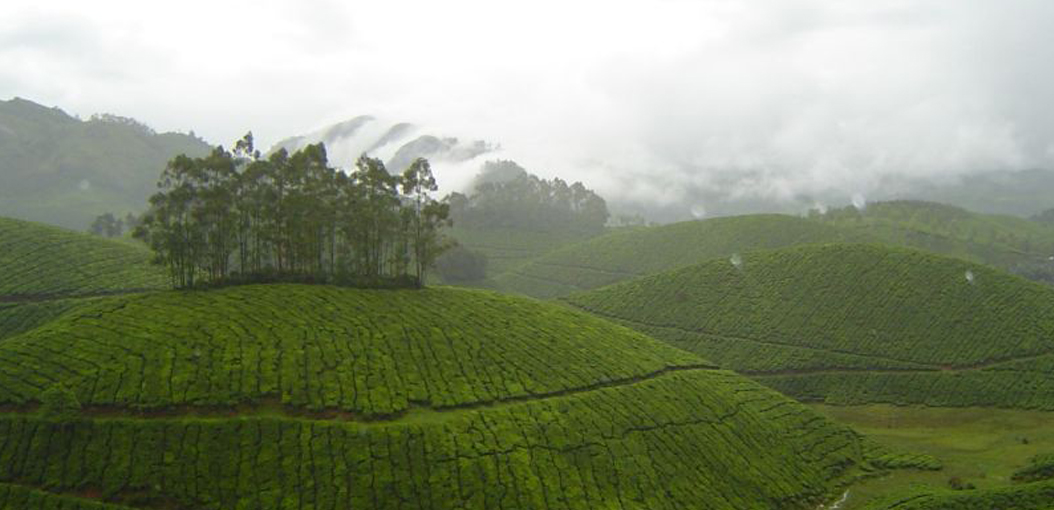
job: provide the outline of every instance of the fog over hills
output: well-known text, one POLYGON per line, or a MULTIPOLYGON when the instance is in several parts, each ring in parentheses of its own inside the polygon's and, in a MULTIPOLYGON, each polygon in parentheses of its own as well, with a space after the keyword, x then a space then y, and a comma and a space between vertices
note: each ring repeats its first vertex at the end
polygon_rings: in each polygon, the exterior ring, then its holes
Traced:
POLYGON ((277 142, 271 150, 285 149, 291 152, 313 143, 324 143, 331 162, 338 167, 346 169, 353 168, 357 158, 363 154, 382 159, 390 172, 399 173, 418 157, 427 158, 438 170, 445 189, 461 189, 489 156, 493 157, 500 147, 482 140, 468 140, 433 133, 421 126, 406 122, 392 123, 367 114, 325 127, 304 135, 287 138, 277 142))
MULTIPOLYGON (((757 210, 802 210, 817 202, 838 206, 858 193, 870 201, 889 198, 927 198, 917 186, 970 187, 976 175, 1017 175, 1037 188, 1022 172, 1054 168, 1054 74, 1049 71, 1054 49, 1049 23, 1054 4, 1039 0, 845 3, 833 0, 747 1, 540 2, 499 8, 473 1, 345 4, 320 0, 293 5, 266 2, 253 8, 196 1, 164 7, 129 4, 86 12, 78 6, 15 0, 5 21, 0 56, 0 97, 23 96, 85 116, 104 110, 135 118, 160 130, 195 130, 212 143, 229 143, 251 129, 261 147, 366 113, 378 116, 372 141, 332 152, 345 156, 370 148, 390 159, 398 148, 426 134, 425 149, 457 152, 480 140, 503 147, 502 156, 545 178, 559 176, 599 191, 617 211, 622 203, 666 220, 757 210), (402 143, 383 149, 371 145, 402 121, 422 129, 395 128, 402 143), (210 36, 187 39, 185 26, 210 36)), ((1003 200, 1003 211, 1027 215, 1054 204, 1017 206, 1013 197, 1003 200)), ((439 179, 454 188, 466 171, 439 168, 439 179)), ((995 212, 993 204, 971 207, 995 212)))

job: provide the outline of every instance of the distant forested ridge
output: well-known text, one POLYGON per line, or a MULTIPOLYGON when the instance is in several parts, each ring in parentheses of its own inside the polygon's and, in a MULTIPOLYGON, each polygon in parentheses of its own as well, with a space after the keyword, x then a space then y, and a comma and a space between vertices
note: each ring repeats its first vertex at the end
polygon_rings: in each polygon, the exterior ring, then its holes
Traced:
POLYGON ((433 261, 445 247, 441 229, 448 224, 449 206, 430 195, 438 189, 427 159, 416 158, 401 175, 390 175, 380 160, 363 155, 350 175, 329 166, 324 144, 309 145, 291 154, 282 148, 265 158, 254 148, 251 132, 229 151, 219 146, 206 157, 177 156, 168 163, 158 183, 159 191, 150 198, 150 208, 133 234, 148 243, 156 255, 156 261, 167 266, 174 286, 181 287, 237 281, 304 280, 390 286, 420 285, 433 261))
POLYGON ((121 216, 129 212, 138 212, 153 191, 158 170, 171 158, 180 153, 196 157, 208 154, 210 146, 192 133, 159 133, 134 119, 106 114, 93 116, 87 120, 76 118, 57 108, 50 108, 24 99, 17 98, 0 102, 0 192, 0 215, 53 224, 84 231, 96 216, 109 211, 121 216))
POLYGON ((514 228, 532 231, 570 230, 574 231, 597 232, 602 231, 609 216, 605 200, 579 182, 569 185, 560 178, 546 180, 529 173, 513 161, 488 161, 474 183, 473 190, 467 195, 455 192, 449 196, 452 217, 458 225, 468 228, 514 228))

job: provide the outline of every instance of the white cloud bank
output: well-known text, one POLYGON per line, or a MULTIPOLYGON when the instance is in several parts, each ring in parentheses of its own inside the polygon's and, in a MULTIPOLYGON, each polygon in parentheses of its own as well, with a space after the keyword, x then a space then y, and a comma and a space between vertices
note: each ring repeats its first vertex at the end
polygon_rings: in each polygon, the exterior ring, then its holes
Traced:
POLYGON ((193 130, 216 143, 229 143, 251 128, 265 144, 364 113, 419 123, 445 134, 499 142, 508 156, 539 173, 580 179, 608 196, 669 202, 690 200, 696 189, 717 189, 727 195, 788 198, 831 190, 867 193, 886 175, 947 176, 974 171, 1051 166, 1054 156, 1054 30, 1054 3, 1042 0, 878 0, 864 3, 835 0, 678 0, 497 2, 468 0, 343 2, 323 0, 292 2, 47 2, 8 0, 0 26, 0 97, 21 96, 83 115, 104 111, 135 117, 160 130, 193 130))

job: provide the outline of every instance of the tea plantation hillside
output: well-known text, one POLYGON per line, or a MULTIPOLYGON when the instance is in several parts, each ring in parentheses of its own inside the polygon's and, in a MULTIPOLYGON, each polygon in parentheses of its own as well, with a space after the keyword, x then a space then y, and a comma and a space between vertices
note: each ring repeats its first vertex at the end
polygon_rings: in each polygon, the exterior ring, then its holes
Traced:
POLYGON ((893 466, 935 467, 931 458, 889 453, 777 392, 625 328, 564 307, 473 290, 369 291, 318 286, 274 285, 108 297, 79 305, 44 325, 0 342, 0 508, 352 509, 357 508, 549 508, 553 509, 814 508, 858 475, 893 466))
POLYGON ((1054 283, 1054 263, 1048 259, 1054 255, 1054 229, 1050 225, 1013 216, 982 214, 949 205, 931 202, 902 200, 869 204, 862 211, 853 207, 831 210, 821 215, 812 215, 811 219, 827 225, 839 227, 867 235, 874 239, 893 244, 908 246, 985 263, 1012 271, 1028 278, 1054 283))
POLYGON ((837 228, 792 216, 767 214, 730 217, 676 223, 659 227, 630 229, 606 235, 556 250, 498 276, 495 280, 499 289, 540 298, 550 298, 599 287, 643 275, 653 274, 745 251, 775 248, 799 244, 865 239, 837 228))
POLYGON ((102 294, 132 290, 161 289, 169 283, 163 269, 150 264, 151 254, 147 248, 42 224, 0 217, 0 302, 79 295, 102 294))
POLYGON ((946 406, 997 406, 1054 410, 1054 289, 959 259, 888 246, 835 244, 797 247, 747 254, 735 261, 721 259, 572 296, 570 304, 623 323, 740 372, 747 373, 770 386, 796 398, 842 404, 878 402, 946 406))

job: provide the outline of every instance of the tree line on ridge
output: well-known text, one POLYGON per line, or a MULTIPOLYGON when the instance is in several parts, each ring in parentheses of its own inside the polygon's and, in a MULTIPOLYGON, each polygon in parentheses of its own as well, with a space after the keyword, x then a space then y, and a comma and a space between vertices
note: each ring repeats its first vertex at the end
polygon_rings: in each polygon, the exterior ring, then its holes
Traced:
POLYGON ((324 144, 309 145, 290 154, 283 148, 263 158, 255 146, 250 132, 229 151, 219 146, 205 157, 178 156, 169 161, 158 182, 159 191, 149 198, 150 205, 133 234, 154 249, 155 261, 166 266, 175 288, 234 282, 277 281, 316 281, 368 286, 421 286, 437 256, 449 245, 441 231, 450 224, 448 204, 431 196, 438 188, 427 159, 417 158, 399 175, 390 174, 381 160, 363 155, 357 161, 353 171, 346 173, 329 166, 324 144))

